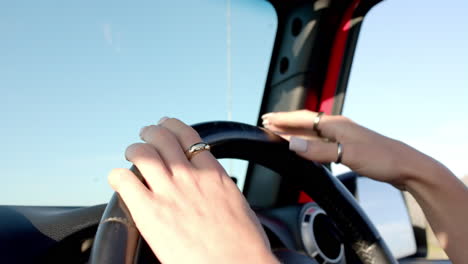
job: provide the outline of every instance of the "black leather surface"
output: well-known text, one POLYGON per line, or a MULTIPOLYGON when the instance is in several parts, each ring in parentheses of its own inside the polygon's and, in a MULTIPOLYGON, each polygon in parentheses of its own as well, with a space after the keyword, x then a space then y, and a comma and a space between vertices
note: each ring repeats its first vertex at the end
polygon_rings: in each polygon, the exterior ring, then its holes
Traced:
MULTIPOLYGON (((49 256, 45 255, 58 247, 69 238, 82 233, 87 233, 94 234, 96 225, 97 225, 106 205, 99 205, 85 208, 65 207, 15 206, 0 206, 0 263, 37 263, 49 256)), ((59 259, 61 256, 54 255, 55 259, 59 259)), ((56 253, 59 255, 65 252, 63 251, 56 253)), ((48 264, 53 261, 47 261, 48 264)))

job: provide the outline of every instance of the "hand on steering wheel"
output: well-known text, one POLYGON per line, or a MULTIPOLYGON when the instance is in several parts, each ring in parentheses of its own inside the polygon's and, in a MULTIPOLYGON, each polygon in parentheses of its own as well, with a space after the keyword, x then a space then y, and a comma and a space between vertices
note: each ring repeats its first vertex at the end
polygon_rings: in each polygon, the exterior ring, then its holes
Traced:
POLYGON ((127 206, 141 234, 162 263, 244 263, 278 263, 270 251, 269 242, 261 225, 240 191, 211 153, 207 151, 198 152, 190 161, 184 153, 191 145, 202 141, 200 137, 193 128, 174 118, 163 118, 158 125, 153 125, 143 128, 140 135, 144 143, 135 143, 126 149, 126 158, 138 168, 146 182, 146 187, 129 169, 114 169, 109 176, 109 181, 114 190, 118 192, 127 206))
POLYGON ((322 115, 319 124, 314 126, 318 113, 306 110, 297 111, 269 113, 262 116, 264 126, 285 139, 290 141, 290 149, 295 151, 299 155, 307 159, 323 163, 335 162, 337 158, 337 141, 342 145, 342 157, 341 162, 349 167, 358 174, 380 181, 389 183, 400 189, 406 189, 410 167, 413 169, 423 154, 403 143, 384 136, 357 124, 343 116, 322 115))

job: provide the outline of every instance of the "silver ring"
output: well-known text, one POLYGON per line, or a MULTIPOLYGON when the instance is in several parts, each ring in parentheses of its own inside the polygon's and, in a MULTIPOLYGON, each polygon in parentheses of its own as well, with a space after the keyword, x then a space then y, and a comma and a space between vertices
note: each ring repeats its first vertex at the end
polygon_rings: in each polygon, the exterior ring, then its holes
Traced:
POLYGON ((199 142, 190 146, 185 152, 186 156, 187 156, 188 160, 190 160, 197 154, 204 151, 209 151, 211 147, 210 146, 208 143, 203 142, 199 142))
POLYGON ((324 112, 319 112, 314 119, 313 126, 313 131, 315 131, 319 137, 322 137, 320 129, 318 127, 319 124, 323 115, 324 115, 324 112))
POLYGON ((342 160, 343 152, 343 148, 341 143, 337 142, 337 158, 335 162, 336 164, 340 164, 342 160))

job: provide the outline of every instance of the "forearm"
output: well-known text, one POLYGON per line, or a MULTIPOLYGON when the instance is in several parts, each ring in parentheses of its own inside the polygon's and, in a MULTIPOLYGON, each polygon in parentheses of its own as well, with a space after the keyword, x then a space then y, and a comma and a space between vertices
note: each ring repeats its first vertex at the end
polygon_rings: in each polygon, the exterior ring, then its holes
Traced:
POLYGON ((440 243, 453 263, 465 263, 468 258, 468 251, 465 249, 468 244, 468 228, 466 225, 468 217, 468 189, 458 178, 445 167, 433 159, 422 154, 410 159, 414 166, 406 168, 405 172, 407 179, 406 188, 415 198, 423 210, 440 243))

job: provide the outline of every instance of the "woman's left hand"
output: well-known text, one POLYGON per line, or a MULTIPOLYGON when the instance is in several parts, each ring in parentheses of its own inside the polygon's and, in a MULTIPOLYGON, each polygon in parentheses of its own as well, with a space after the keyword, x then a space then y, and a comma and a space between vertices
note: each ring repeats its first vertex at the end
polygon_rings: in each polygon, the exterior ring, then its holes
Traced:
POLYGON ((270 251, 268 240, 258 220, 234 182, 230 178, 219 163, 209 151, 198 152, 190 161, 184 151, 192 145, 202 140, 194 129, 176 119, 170 118, 163 118, 158 125, 153 125, 143 128, 140 135, 145 143, 139 143, 129 146, 126 151, 126 158, 138 168, 146 181, 147 187, 128 169, 114 169, 109 176, 109 181, 114 190, 118 192, 128 207, 136 224, 142 235, 162 263, 278 263, 270 251))

